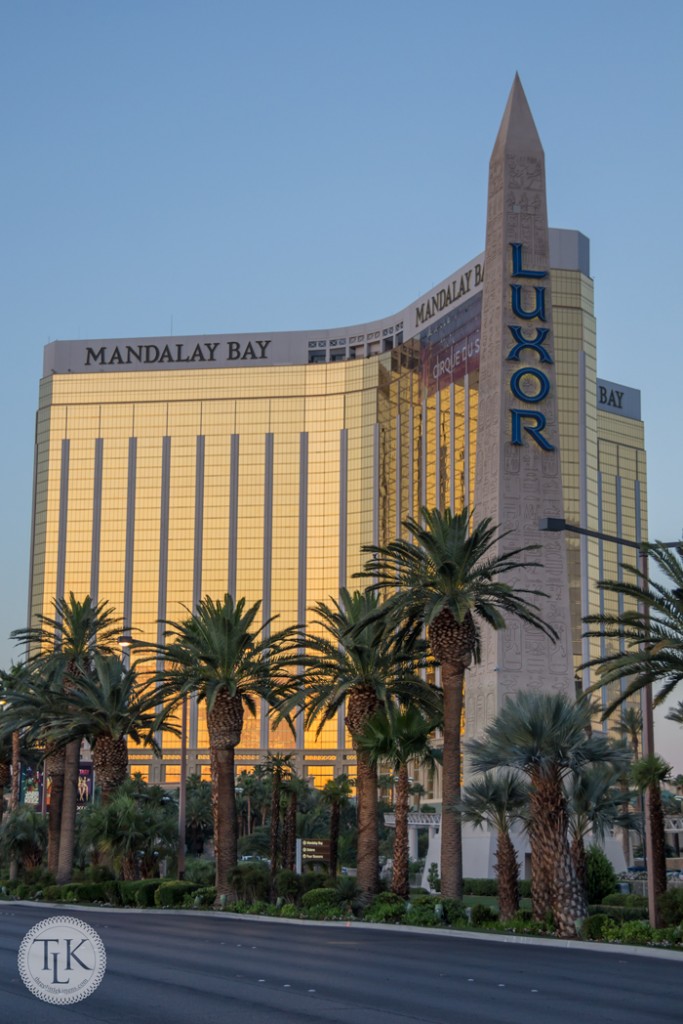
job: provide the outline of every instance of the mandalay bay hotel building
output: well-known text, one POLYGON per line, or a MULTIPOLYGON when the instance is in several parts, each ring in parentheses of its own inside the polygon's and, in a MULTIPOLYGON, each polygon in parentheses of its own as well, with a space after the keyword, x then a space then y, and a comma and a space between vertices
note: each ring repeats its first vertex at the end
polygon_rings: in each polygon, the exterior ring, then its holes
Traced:
MULTIPOLYGON (((516 79, 492 158, 486 250, 470 258, 432 290, 379 321, 302 331, 54 342, 46 346, 36 429, 30 615, 51 614, 54 598, 71 593, 111 602, 136 637, 160 639, 160 620, 181 618, 202 596, 231 594, 260 602, 264 621, 277 614, 277 626, 306 622, 312 604, 350 586, 365 559, 362 546, 388 542, 402 533, 402 520, 425 506, 456 510, 473 505, 515 532, 513 543, 541 542, 543 562, 566 576, 532 581, 556 603, 561 640, 548 665, 572 689, 579 666, 591 651, 582 637, 581 616, 605 608, 596 580, 617 577, 630 552, 611 542, 569 534, 536 534, 540 515, 561 516, 588 529, 640 542, 647 534, 644 436, 638 390, 598 377, 589 240, 577 230, 547 229, 543 157, 523 92, 516 79), (501 388, 491 381, 498 375, 518 408, 498 416, 501 388), (489 327, 500 303, 507 328, 489 327), (510 505, 503 477, 520 492, 510 505), (494 505, 486 485, 499 484, 494 505), (487 352, 495 371, 484 371, 487 352)), ((239 771, 260 761, 268 750, 297 750, 300 771, 320 786, 335 774, 354 773, 354 757, 342 715, 320 733, 273 726, 263 710, 246 721, 237 759, 239 771)), ((131 768, 154 782, 177 783, 180 771, 180 741, 167 736, 161 760, 142 749, 131 750, 131 768)), ((210 775, 205 708, 193 706, 189 712, 188 771, 210 775)), ((486 686, 468 694, 466 732, 478 732, 495 711, 501 697, 486 686)), ((547 671, 538 660, 539 635, 520 645, 517 627, 505 631, 532 686, 547 671)), ((494 672, 501 672, 505 653, 493 643, 494 672)))

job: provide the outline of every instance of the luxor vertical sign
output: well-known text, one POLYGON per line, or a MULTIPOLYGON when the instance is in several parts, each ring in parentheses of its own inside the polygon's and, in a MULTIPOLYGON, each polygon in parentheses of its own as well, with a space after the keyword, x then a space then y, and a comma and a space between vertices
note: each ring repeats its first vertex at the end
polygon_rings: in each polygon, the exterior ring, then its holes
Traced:
MULTIPOLYGON (((517 400, 529 404, 538 404, 539 408, 535 410, 511 408, 511 444, 523 445, 523 431, 544 451, 553 451, 554 447, 545 436, 546 419, 541 405, 550 393, 550 380, 539 366, 553 364, 553 359, 545 346, 550 328, 536 325, 534 338, 525 337, 524 331, 529 331, 532 321, 546 322, 545 297, 545 286, 534 285, 535 300, 532 308, 525 308, 522 299, 522 284, 511 283, 511 313, 524 324, 507 326, 515 342, 507 357, 507 361, 519 362, 521 353, 530 350, 538 359, 538 366, 523 366, 512 374, 509 385, 513 395, 517 400)), ((542 279, 547 277, 547 271, 530 270, 525 268, 521 243, 511 243, 512 255, 512 277, 519 279, 542 279)))

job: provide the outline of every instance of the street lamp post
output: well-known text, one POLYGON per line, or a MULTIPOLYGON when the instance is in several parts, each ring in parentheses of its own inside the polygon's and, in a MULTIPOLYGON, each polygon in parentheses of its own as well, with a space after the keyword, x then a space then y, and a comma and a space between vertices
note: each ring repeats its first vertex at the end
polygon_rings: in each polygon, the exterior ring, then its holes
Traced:
MULTIPOLYGON (((639 569, 644 590, 649 577, 649 565, 647 544, 579 526, 568 522, 562 518, 542 518, 539 524, 539 530, 547 532, 570 532, 638 550, 639 569)), ((658 927, 658 912, 656 902, 654 871, 654 848, 651 812, 651 798, 648 786, 645 792, 645 846, 647 870, 647 885, 649 920, 652 927, 658 927)), ((654 755, 654 726, 652 684, 647 684, 643 689, 641 699, 641 709, 643 725, 643 736, 642 753, 644 758, 654 755)), ((682 541, 660 543, 661 547, 678 547, 682 541)))

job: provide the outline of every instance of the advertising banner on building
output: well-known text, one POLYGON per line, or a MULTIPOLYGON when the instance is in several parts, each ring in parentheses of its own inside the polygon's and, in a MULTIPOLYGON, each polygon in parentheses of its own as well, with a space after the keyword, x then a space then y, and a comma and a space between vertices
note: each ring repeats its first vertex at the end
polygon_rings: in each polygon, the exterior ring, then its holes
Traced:
POLYGON ((463 378, 467 374, 479 369, 479 363, 482 296, 478 293, 435 322, 420 334, 422 379, 425 390, 429 395, 463 378))

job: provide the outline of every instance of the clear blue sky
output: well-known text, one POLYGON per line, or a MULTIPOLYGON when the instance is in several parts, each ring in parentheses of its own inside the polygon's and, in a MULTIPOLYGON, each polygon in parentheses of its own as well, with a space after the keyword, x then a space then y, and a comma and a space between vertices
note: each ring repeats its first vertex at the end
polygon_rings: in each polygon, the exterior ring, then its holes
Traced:
MULTIPOLYGON (((590 237, 596 290, 600 375, 642 389, 648 443, 650 537, 676 540, 683 530, 683 475, 680 452, 683 415, 682 287, 683 251, 683 4, 678 0, 584 0, 535 8, 500 2, 423 1, 217 0, 80 0, 0 0, 0 323, 4 500, 0 508, 0 643, 4 665, 15 653, 5 636, 25 621, 34 418, 44 343, 52 339, 167 334, 193 333, 310 328, 361 321, 394 312, 484 248, 487 163, 514 74, 519 70, 546 152, 551 225, 579 229, 590 237)), ((670 723, 658 736, 659 749, 683 771, 682 732, 670 723)))

